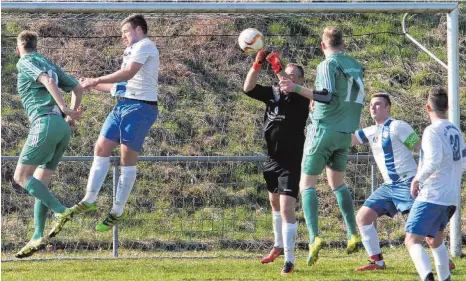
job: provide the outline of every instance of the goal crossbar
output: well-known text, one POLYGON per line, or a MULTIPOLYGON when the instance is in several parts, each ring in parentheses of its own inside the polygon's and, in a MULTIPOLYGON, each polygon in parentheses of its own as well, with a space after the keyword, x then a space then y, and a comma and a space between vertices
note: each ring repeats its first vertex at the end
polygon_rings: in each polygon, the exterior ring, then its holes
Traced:
POLYGON ((2 12, 21 12, 27 10, 37 12, 60 13, 66 12, 73 13, 117 12, 172 13, 312 13, 328 13, 335 12, 358 13, 370 12, 417 13, 434 13, 443 12, 447 13, 457 9, 458 3, 452 2, 422 2, 418 3, 402 2, 391 2, 339 3, 263 3, 242 2, 236 3, 219 2, 215 3, 207 2, 184 2, 180 3, 176 2, 108 2, 6 2, 1 4, 2 12))

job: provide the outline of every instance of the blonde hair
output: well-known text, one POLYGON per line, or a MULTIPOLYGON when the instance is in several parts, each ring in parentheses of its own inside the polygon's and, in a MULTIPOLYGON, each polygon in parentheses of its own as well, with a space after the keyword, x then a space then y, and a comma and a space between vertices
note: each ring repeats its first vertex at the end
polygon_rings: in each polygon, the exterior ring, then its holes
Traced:
POLYGON ((17 40, 18 45, 22 46, 23 47, 29 51, 36 51, 37 49, 37 45, 38 35, 36 32, 25 30, 27 31, 23 31, 18 35, 17 40))
POLYGON ((343 43, 343 34, 342 30, 338 27, 334 26, 329 26, 325 28, 323 33, 322 40, 331 47, 333 48, 341 46, 343 43))

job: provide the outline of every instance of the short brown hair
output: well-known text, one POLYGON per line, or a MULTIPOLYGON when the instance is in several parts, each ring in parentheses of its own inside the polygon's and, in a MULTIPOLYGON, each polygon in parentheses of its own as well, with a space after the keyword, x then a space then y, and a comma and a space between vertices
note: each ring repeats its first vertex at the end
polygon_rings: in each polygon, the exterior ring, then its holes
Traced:
POLYGON ((442 87, 438 86, 436 86, 430 90, 428 98, 428 103, 431 107, 433 111, 437 112, 444 113, 447 111, 448 107, 448 97, 446 89, 442 87))
POLYGON ((332 48, 341 46, 343 43, 343 34, 342 30, 338 27, 334 26, 329 26, 324 29, 324 30, 322 38, 323 41, 329 44, 332 48))
POLYGON ((37 49, 38 34, 36 32, 25 30, 20 33, 17 38, 17 43, 24 48, 29 51, 36 51, 37 49))
POLYGON ((304 71, 303 67, 295 63, 290 63, 285 66, 287 67, 296 67, 299 72, 298 77, 300 78, 304 78, 304 71))
POLYGON ((385 91, 380 91, 375 93, 370 97, 373 98, 380 97, 384 99, 385 100, 385 104, 391 106, 391 101, 389 95, 389 93, 385 91))
POLYGON ((148 30, 147 22, 141 14, 134 14, 126 18, 122 21, 121 26, 125 25, 126 23, 130 23, 133 29, 135 29, 139 26, 140 26, 144 34, 147 34, 148 30))

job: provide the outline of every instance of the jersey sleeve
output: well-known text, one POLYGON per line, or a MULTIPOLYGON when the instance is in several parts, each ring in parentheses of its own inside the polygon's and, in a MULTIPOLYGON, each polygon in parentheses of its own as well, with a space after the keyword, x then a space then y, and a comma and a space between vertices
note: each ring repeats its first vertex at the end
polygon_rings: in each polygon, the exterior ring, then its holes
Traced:
POLYGON ((441 141, 438 136, 433 129, 428 127, 424 132, 422 140, 421 163, 416 178, 422 183, 428 179, 436 170, 440 164, 443 158, 443 146, 441 141))
POLYGON ((361 144, 365 144, 369 143, 369 138, 373 136, 372 135, 374 131, 374 126, 370 126, 356 131, 355 132, 354 134, 360 143, 361 144))
POLYGON ((56 66, 56 72, 58 80, 58 87, 63 90, 63 91, 68 92, 72 90, 77 86, 79 85, 79 83, 75 78, 68 74, 63 71, 60 67, 56 66))
POLYGON ((37 61, 33 59, 25 58, 23 58, 18 61, 17 65, 18 71, 25 75, 29 80, 33 82, 37 80, 40 75, 40 74, 45 72, 43 69, 41 64, 37 61))
POLYGON ((461 157, 462 163, 462 167, 463 171, 466 171, 466 147, 464 141, 464 140, 461 136, 460 139, 460 143, 461 153, 462 159, 461 157))
POLYGON ((338 65, 335 59, 327 59, 319 64, 318 69, 318 76, 316 80, 319 82, 316 89, 320 91, 325 89, 330 93, 335 94, 336 92, 335 80, 337 72, 338 65))
POLYGON ((135 62, 137 63, 144 64, 150 56, 154 55, 155 50, 151 44, 140 44, 136 46, 136 47, 131 53, 128 60, 128 63, 135 62))
POLYGON ((419 142, 420 138, 418 135, 409 124, 403 121, 401 121, 397 120, 395 124, 394 130, 397 137, 411 150, 413 149, 415 145, 419 142))
POLYGON ((246 95, 257 100, 267 103, 268 100, 273 99, 273 90, 271 86, 261 86, 263 85, 256 84, 256 85, 251 91, 247 92, 245 92, 246 95))

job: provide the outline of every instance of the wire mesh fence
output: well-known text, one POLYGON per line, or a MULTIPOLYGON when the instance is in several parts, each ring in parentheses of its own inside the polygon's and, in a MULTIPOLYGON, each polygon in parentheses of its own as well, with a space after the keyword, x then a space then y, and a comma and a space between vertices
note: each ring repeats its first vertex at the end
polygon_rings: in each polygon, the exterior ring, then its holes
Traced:
MULTIPOLYGON (((446 71, 421 51, 411 45, 401 32, 401 16, 389 14, 265 14, 258 15, 204 14, 145 14, 149 27, 149 37, 155 41, 160 51, 161 66, 159 80, 159 119, 146 139, 142 155, 166 156, 175 155, 222 156, 263 155, 266 150, 261 128, 264 107, 260 102, 251 100, 241 93, 243 80, 254 58, 241 52, 236 43, 239 31, 253 26, 265 34, 267 49, 279 52, 284 63, 295 62, 304 66, 306 85, 312 86, 317 64, 324 59, 320 44, 323 27, 331 24, 343 27, 348 52, 365 65, 365 85, 368 93, 383 89, 390 90, 393 104, 393 116, 408 122, 420 135, 429 122, 423 110, 425 100, 422 94, 433 85, 446 85, 446 71)), ((237 256, 237 250, 258 251, 272 246, 272 219, 262 172, 262 162, 155 161, 139 163, 137 183, 128 203, 126 218, 119 229, 120 256, 145 257, 167 256, 178 253, 212 257, 224 249, 237 256)), ((28 122, 16 92, 15 39, 20 30, 29 29, 39 32, 39 51, 76 77, 95 77, 113 72, 119 68, 124 47, 120 39, 120 21, 128 14, 58 14, 32 13, 2 14, 1 22, 2 32, 1 56, 2 62, 2 155, 18 155, 27 135, 28 122)), ((110 173, 101 192, 98 212, 75 218, 59 237, 51 241, 50 256, 56 255, 60 251, 82 257, 112 256, 112 233, 99 234, 94 231, 94 226, 111 207, 113 179, 110 173)), ((28 194, 12 182, 15 162, 2 161, 2 259, 6 259, 29 238, 33 228, 32 210, 33 200, 28 194)), ((72 156, 92 155, 93 146, 105 117, 116 102, 109 95, 91 93, 84 97, 85 116, 79 123, 67 153, 72 156)), ((65 161, 60 165, 51 188, 68 207, 77 202, 83 197, 91 163, 87 161, 65 161)), ((322 177, 318 185, 320 228, 330 247, 343 247, 345 239, 344 225, 332 192, 322 177)), ((411 33, 444 61, 446 57, 445 15, 415 15, 408 19, 411 33)), ((352 161, 348 165, 347 180, 358 208, 371 191, 371 163, 352 161)), ((393 220, 381 219, 378 226, 383 244, 398 244, 403 234, 403 216, 393 220)), ((299 244, 303 249, 307 235, 301 210, 298 205, 299 244)), ((277 81, 268 66, 260 74, 260 84, 269 85, 277 81)), ((355 147, 350 152, 356 156, 371 153, 367 147, 355 147)), ((361 128, 374 124, 366 110, 361 120, 361 128)), ((464 66, 466 42, 462 35, 460 64, 464 66)), ((463 78, 461 84, 463 96, 466 85, 463 78)), ((466 68, 460 67, 462 78, 466 68)), ((459 24, 466 25, 462 16, 459 24)))
MULTIPOLYGON (((195 157, 169 162, 153 161, 148 157, 139 162, 137 182, 126 208, 125 218, 118 228, 117 240, 111 238, 115 233, 99 233, 94 230, 95 226, 111 208, 115 174, 119 171, 118 161, 114 161, 113 173, 109 173, 100 194, 98 201, 99 211, 76 217, 58 237, 49 241, 48 255, 52 255, 63 251, 72 256, 111 257, 114 240, 119 249, 120 257, 154 256, 165 256, 174 252, 192 252, 200 256, 211 256, 220 251, 228 250, 238 256, 237 250, 245 250, 251 252, 267 249, 273 244, 271 211, 268 205, 267 193, 261 170, 264 157, 250 157, 250 161, 229 161, 226 157, 217 161, 196 161, 195 157), (89 253, 83 254, 84 249, 89 253)), ((8 255, 26 241, 33 231, 33 198, 25 191, 13 182, 12 178, 16 157, 4 158, 2 165, 2 242, 3 258, 8 260, 8 255)), ((51 186, 58 199, 67 206, 73 205, 84 196, 86 179, 92 157, 68 157, 63 161, 51 186)), ((321 232, 330 247, 345 247, 346 231, 336 201, 329 188, 322 187, 319 191, 320 219, 321 232)), ((355 202, 359 207, 371 192, 372 184, 371 166, 366 157, 353 156, 348 168, 352 176, 348 178, 348 183, 352 188, 355 202)), ((387 221, 381 224, 381 235, 385 243, 398 243, 397 239, 402 235, 401 224, 398 219, 395 223, 387 221)), ((301 248, 305 248, 307 237, 307 230, 298 205, 298 220, 300 224, 298 242, 301 248)))

